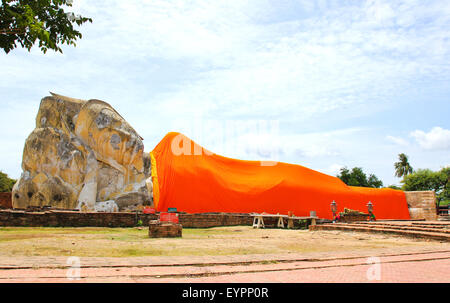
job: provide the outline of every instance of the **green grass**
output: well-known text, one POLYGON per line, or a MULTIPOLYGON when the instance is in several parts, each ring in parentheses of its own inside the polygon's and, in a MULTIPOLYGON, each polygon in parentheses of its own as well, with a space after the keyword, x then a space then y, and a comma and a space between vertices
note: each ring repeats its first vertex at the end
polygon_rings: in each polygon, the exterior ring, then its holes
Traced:
POLYGON ((265 253, 266 249, 247 247, 230 247, 223 239, 239 235, 243 233, 243 227, 223 228, 187 228, 183 229, 183 238, 160 238, 154 239, 148 237, 148 228, 111 228, 95 227, 83 228, 41 227, 0 227, 0 255, 23 255, 28 256, 61 255, 125 257, 173 255, 211 255, 265 253), (208 245, 207 239, 219 242, 213 245, 208 245))
POLYGON ((450 204, 450 200, 444 200, 446 201, 441 201, 440 204, 440 206, 448 206, 450 204))
POLYGON ((183 228, 183 238, 148 238, 148 227, 138 228, 114 228, 92 227, 76 228, 46 227, 0 227, 0 257, 29 256, 68 256, 91 257, 129 257, 152 256, 196 256, 219 255, 236 255, 302 252, 366 249, 389 246, 419 245, 410 239, 391 238, 385 239, 380 236, 372 235, 363 241, 359 241, 360 235, 355 236, 348 233, 334 233, 328 232, 314 233, 304 230, 266 229, 254 229, 249 226, 234 226, 232 227, 200 228, 183 228))

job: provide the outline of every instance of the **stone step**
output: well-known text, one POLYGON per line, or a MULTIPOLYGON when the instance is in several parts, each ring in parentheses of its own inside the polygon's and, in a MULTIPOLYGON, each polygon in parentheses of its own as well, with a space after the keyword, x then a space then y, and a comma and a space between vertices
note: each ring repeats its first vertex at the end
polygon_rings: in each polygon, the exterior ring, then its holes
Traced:
POLYGON ((370 226, 392 226, 396 227, 398 226, 403 227, 407 226, 428 228, 441 230, 443 229, 450 228, 450 221, 449 223, 427 222, 428 223, 422 222, 408 222, 408 224, 402 223, 377 222, 355 222, 352 224, 358 224, 370 226))
POLYGON ((420 228, 418 227, 424 228, 428 228, 436 230, 445 230, 446 228, 450 228, 450 225, 446 224, 421 224, 417 223, 411 224, 412 223, 407 224, 403 223, 395 223, 375 222, 353 222, 348 224, 355 224, 367 226, 381 226, 402 227, 415 227, 420 228))
POLYGON ((417 231, 430 232, 449 233, 450 235, 450 229, 436 228, 426 228, 417 226, 405 225, 396 225, 390 224, 392 225, 376 224, 365 224, 349 223, 348 226, 354 226, 374 228, 383 228, 387 229, 406 230, 417 231))
POLYGON ((310 225, 309 228, 310 231, 325 230, 332 230, 353 231, 360 232, 377 233, 392 234, 409 237, 415 238, 430 239, 434 240, 450 242, 450 234, 446 233, 433 232, 415 231, 396 229, 377 228, 373 228, 361 226, 349 226, 346 224, 340 223, 342 224, 332 224, 310 225))
POLYGON ((438 217, 438 221, 445 221, 443 222, 447 221, 450 221, 450 216, 448 215, 442 216, 442 215, 438 217))
MULTIPOLYGON (((351 222, 354 224, 374 225, 378 225, 393 226, 411 226, 412 222, 400 222, 396 221, 392 222, 388 221, 360 221, 356 222, 351 222)), ((416 225, 418 224, 413 224, 416 225)))
POLYGON ((424 225, 428 226, 445 227, 450 228, 450 222, 419 222, 413 222, 410 224, 415 225, 424 225))
POLYGON ((434 225, 413 225, 411 226, 418 227, 431 228, 437 230, 443 230, 450 229, 450 225, 440 225, 442 226, 434 225))

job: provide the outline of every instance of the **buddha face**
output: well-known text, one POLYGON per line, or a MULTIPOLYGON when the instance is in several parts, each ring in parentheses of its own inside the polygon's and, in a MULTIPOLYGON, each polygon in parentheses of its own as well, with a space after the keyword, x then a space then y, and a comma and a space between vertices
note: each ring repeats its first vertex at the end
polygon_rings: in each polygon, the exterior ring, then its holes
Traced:
POLYGON ((18 183, 14 186, 12 194, 13 204, 13 208, 26 208, 29 206, 33 206, 40 207, 49 206, 66 209, 73 209, 76 207, 77 195, 71 186, 58 177, 51 177, 45 178, 43 182, 40 183, 43 178, 38 175, 37 178, 21 178, 18 183))
POLYGON ((108 104, 99 100, 89 100, 81 109, 78 115, 74 132, 80 138, 92 149, 96 151, 96 155, 99 161, 103 162, 125 174, 125 183, 137 181, 132 177, 144 173, 143 146, 142 139, 130 125, 108 104))

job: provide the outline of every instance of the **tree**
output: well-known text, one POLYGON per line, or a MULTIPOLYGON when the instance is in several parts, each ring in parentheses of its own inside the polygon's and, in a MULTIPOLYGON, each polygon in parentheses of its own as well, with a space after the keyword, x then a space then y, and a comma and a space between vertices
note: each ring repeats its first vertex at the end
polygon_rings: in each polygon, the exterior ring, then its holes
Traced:
POLYGON ((441 192, 439 194, 437 199, 438 206, 437 204, 438 208, 440 204, 441 203, 445 201, 449 204, 450 204, 450 166, 447 167, 443 168, 442 168, 440 172, 441 172, 441 179, 443 184, 443 188, 441 192))
POLYGON ((370 174, 368 178, 360 167, 354 167, 351 171, 346 167, 343 168, 341 168, 340 173, 336 176, 340 179, 346 184, 352 186, 371 187, 375 188, 379 188, 383 186, 382 181, 377 178, 374 174, 370 174))
POLYGON ((82 34, 73 28, 75 24, 79 26, 88 21, 92 23, 92 19, 80 16, 64 10, 64 6, 71 7, 73 0, 1 0, 0 13, 0 47, 7 53, 16 48, 18 43, 29 51, 38 39, 40 49, 44 54, 49 49, 63 53, 60 45, 64 44, 76 46, 75 42, 78 38, 82 38, 82 34))
POLYGON ((394 184, 392 185, 390 185, 386 188, 396 189, 397 190, 401 190, 401 187, 398 186, 394 184))
POLYGON ((403 183, 402 189, 406 191, 412 191, 431 190, 435 192, 437 197, 436 202, 438 208, 442 201, 450 200, 450 167, 446 167, 441 169, 440 171, 433 171, 429 169, 420 169, 415 172, 404 177, 404 179, 400 182, 403 183))
POLYGON ((400 182, 403 183, 402 189, 406 191, 419 191, 432 190, 436 192, 441 189, 441 183, 439 173, 433 171, 429 169, 418 169, 417 171, 407 176, 400 182))
POLYGON ((17 180, 12 179, 8 177, 8 175, 0 171, 0 192, 11 192, 13 187, 17 180))
POLYGON ((382 181, 377 178, 374 174, 370 174, 368 180, 368 187, 381 188, 383 185, 382 181))
POLYGON ((411 166, 408 161, 408 157, 406 154, 402 153, 398 155, 399 158, 399 162, 394 163, 395 171, 395 176, 400 178, 412 173, 413 172, 413 168, 411 166))

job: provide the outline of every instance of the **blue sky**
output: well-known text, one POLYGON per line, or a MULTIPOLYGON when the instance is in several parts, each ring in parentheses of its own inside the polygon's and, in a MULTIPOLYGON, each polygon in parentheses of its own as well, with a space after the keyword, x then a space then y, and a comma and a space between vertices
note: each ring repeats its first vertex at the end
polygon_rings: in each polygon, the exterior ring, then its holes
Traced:
POLYGON ((44 55, 36 47, 30 52, 19 48, 8 54, 0 54, 0 98, 2 106, 0 113, 0 169, 16 178, 20 176, 22 151, 25 140, 33 129, 40 99, 52 92, 83 99, 100 99, 108 102, 120 112, 144 139, 145 149, 149 153, 168 131, 180 131, 215 153, 243 159, 270 159, 299 164, 334 176, 342 166, 360 166, 368 173, 374 173, 387 185, 400 183, 394 176, 393 164, 401 151, 409 155, 412 167, 437 169, 450 164, 450 1, 444 1, 216 1, 86 1, 74 0, 72 11, 93 18, 93 23, 80 27, 83 37, 75 47, 63 47, 64 54, 48 52, 44 55), (232 136, 221 137, 230 123, 234 126, 253 121, 277 122, 265 133, 251 128, 241 129, 232 136))

